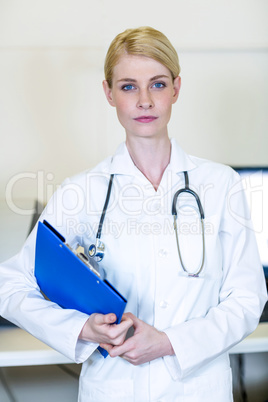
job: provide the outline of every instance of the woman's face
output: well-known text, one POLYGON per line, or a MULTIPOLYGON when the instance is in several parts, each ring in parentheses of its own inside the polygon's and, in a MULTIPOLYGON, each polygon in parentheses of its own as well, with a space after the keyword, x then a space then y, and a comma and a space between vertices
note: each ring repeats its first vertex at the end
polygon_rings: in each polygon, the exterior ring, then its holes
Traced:
POLYGON ((113 85, 110 89, 106 80, 103 83, 104 90, 108 101, 111 105, 116 107, 118 118, 123 127, 125 128, 127 137, 132 136, 147 137, 162 136, 167 135, 167 125, 170 119, 172 106, 176 101, 178 97, 180 88, 180 76, 173 81, 170 71, 162 64, 148 57, 132 55, 122 55, 114 69, 113 74, 113 85))

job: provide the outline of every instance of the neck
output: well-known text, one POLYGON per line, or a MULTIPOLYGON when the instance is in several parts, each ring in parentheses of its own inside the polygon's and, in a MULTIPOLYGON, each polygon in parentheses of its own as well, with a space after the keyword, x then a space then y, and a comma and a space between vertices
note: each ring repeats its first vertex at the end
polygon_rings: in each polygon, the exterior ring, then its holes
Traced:
POLYGON ((164 172, 166 168, 170 161, 171 147, 170 141, 167 135, 166 137, 157 140, 150 138, 140 138, 137 140, 133 140, 127 137, 126 144, 127 148, 132 159, 135 165, 151 183, 156 191, 162 178, 164 172))

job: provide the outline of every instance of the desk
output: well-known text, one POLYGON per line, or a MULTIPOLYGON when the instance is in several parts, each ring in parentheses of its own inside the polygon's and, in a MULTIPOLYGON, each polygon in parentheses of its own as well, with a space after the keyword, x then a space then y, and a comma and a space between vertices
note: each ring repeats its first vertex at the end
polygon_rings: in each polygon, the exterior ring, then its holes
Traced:
POLYGON ((52 349, 22 329, 15 327, 2 327, 0 330, 0 367, 7 367, 40 365, 61 364, 66 364, 73 363, 73 361, 64 356, 60 353, 52 349))
POLYGON ((262 322, 264 323, 260 323, 255 331, 241 342, 231 349, 230 352, 231 354, 252 353, 264 352, 268 352, 268 323, 266 322, 262 322))
MULTIPOLYGON (((0 367, 43 365, 56 364, 66 364, 73 363, 73 361, 52 349, 23 330, 16 327, 2 327, 0 330, 0 367)), ((230 352, 232 354, 249 353, 264 352, 268 352, 268 323, 261 323, 256 330, 239 344, 232 348, 230 352)))

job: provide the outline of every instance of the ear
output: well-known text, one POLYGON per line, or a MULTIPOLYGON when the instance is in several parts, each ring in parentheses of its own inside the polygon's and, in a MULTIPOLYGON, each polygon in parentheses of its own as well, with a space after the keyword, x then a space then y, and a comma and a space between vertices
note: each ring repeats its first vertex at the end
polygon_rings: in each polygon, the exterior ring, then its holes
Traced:
POLYGON ((107 80, 104 80, 102 84, 103 84, 103 87, 105 95, 108 101, 111 106, 115 106, 115 104, 113 100, 112 91, 112 90, 109 86, 107 80))
POLYGON ((177 101, 179 94, 181 86, 181 78, 182 77, 178 76, 174 79, 173 85, 174 91, 173 99, 173 103, 175 103, 177 101))

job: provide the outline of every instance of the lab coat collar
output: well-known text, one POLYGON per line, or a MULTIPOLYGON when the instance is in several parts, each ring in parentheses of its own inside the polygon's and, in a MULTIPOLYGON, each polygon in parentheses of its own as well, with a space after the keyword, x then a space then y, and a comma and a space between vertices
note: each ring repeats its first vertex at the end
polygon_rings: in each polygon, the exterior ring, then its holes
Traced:
MULTIPOLYGON (((115 153, 112 159, 110 169, 110 174, 120 174, 129 175, 133 176, 137 174, 137 170, 130 156, 126 146, 126 142, 120 144, 115 153)), ((171 157, 170 162, 165 171, 170 171, 176 174, 184 171, 188 171, 193 169, 197 166, 192 160, 190 156, 179 146, 175 139, 171 139, 171 157)))
POLYGON ((110 169, 110 174, 115 174, 132 175, 130 176, 135 175, 135 166, 131 158, 129 153, 125 142, 119 145, 112 159, 110 169))
POLYGON ((191 170, 197 167, 197 166, 193 161, 190 155, 189 155, 178 145, 177 141, 173 138, 171 140, 171 157, 169 165, 167 166, 167 170, 169 170, 175 173, 180 173, 182 172, 191 170))

